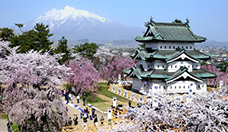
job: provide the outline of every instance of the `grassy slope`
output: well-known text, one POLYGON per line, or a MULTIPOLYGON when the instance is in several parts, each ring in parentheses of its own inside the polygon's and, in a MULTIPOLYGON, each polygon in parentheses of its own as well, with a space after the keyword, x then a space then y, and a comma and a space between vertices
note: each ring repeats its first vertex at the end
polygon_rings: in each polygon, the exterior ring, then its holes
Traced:
POLYGON ((108 90, 109 86, 105 83, 100 83, 99 88, 97 92, 98 93, 106 96, 107 97, 111 98, 112 100, 114 96, 117 97, 118 101, 124 102, 128 102, 129 100, 121 96, 116 94, 109 91, 108 90))
MULTIPOLYGON (((109 86, 105 83, 100 83, 99 86, 98 91, 95 93, 97 93, 96 95, 100 97, 96 97, 98 98, 98 101, 96 102, 90 102, 92 105, 102 110, 103 111, 107 111, 107 109, 111 107, 112 103, 112 101, 113 97, 117 97, 118 102, 125 105, 128 105, 129 100, 121 96, 116 94, 109 91, 108 90, 109 86), (100 94, 106 97, 104 97, 99 96, 99 94, 100 94)), ((132 102, 132 105, 136 105, 136 103, 134 102, 132 102)))

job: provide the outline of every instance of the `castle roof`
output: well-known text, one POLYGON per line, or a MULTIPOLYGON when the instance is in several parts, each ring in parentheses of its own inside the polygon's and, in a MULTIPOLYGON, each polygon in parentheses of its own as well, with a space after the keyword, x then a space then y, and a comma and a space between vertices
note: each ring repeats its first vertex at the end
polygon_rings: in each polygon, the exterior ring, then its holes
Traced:
POLYGON ((203 42, 207 39, 204 37, 203 37, 196 35, 192 32, 188 23, 158 23, 154 22, 150 24, 149 24, 147 29, 144 35, 142 36, 137 36, 135 39, 136 41, 141 42, 160 42, 158 41, 167 42, 203 42))
POLYGON ((177 59, 181 57, 181 59, 183 58, 183 54, 185 55, 184 59, 188 59, 192 61, 197 61, 206 59, 210 59, 210 56, 206 54, 200 52, 196 50, 186 50, 182 49, 178 50, 158 50, 151 53, 148 53, 145 49, 139 48, 134 52, 130 54, 130 56, 133 59, 152 60, 153 59, 160 59, 164 60, 169 63, 170 62, 177 59))
POLYGON ((168 83, 169 83, 181 78, 181 79, 185 79, 184 80, 188 78, 189 78, 196 81, 201 82, 203 82, 204 79, 199 77, 196 75, 189 72, 188 73, 188 69, 186 67, 182 67, 177 71, 170 77, 164 80, 168 83))
POLYGON ((215 73, 212 73, 202 69, 191 70, 193 71, 191 72, 190 73, 186 67, 182 67, 178 70, 175 72, 169 72, 166 70, 156 69, 145 71, 138 66, 134 65, 132 68, 124 70, 124 73, 128 75, 129 76, 135 76, 139 79, 161 79, 167 82, 168 84, 171 81, 178 79, 179 77, 183 77, 181 75, 187 76, 183 78, 186 79, 187 77, 201 82, 203 80, 207 78, 213 78, 217 76, 215 73))

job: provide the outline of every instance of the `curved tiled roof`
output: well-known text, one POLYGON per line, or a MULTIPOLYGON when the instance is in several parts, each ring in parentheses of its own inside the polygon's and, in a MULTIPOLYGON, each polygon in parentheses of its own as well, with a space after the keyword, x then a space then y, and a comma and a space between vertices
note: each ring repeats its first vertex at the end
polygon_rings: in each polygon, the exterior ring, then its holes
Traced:
MULTIPOLYGON (((183 50, 179 49, 181 50, 158 50, 151 53, 149 53, 144 49, 138 49, 138 50, 131 54, 130 57, 133 59, 140 59, 145 60, 158 59, 169 60, 171 58, 175 57, 179 55, 183 52, 183 50)), ((196 59, 200 60, 205 59, 210 59, 210 56, 200 52, 196 50, 185 50, 184 52, 190 57, 196 59)))
POLYGON ((135 65, 131 68, 123 71, 128 76, 135 76, 139 79, 147 78, 148 79, 162 79, 168 81, 178 76, 184 72, 186 72, 186 71, 191 75, 201 80, 207 78, 213 78, 217 76, 215 73, 212 73, 202 69, 196 69, 191 71, 193 72, 188 72, 186 67, 182 67, 178 70, 175 72, 169 72, 166 70, 160 70, 156 69, 147 71, 143 71, 140 67, 135 65))
POLYGON ((153 22, 155 23, 149 25, 147 30, 143 36, 136 37, 135 40, 140 42, 157 41, 175 42, 203 42, 207 39, 204 37, 202 37, 194 34, 191 30, 188 24, 180 23, 157 23, 153 22))

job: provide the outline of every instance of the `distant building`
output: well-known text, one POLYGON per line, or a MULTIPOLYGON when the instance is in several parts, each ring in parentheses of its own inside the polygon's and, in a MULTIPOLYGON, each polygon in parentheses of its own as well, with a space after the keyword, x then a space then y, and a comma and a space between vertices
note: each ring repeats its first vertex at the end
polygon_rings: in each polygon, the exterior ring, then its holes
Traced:
POLYGON ((129 56, 133 59, 138 60, 138 64, 129 69, 124 70, 125 74, 129 77, 133 77, 132 91, 140 92, 148 95, 150 89, 156 89, 159 91, 166 91, 172 93, 187 93, 191 89, 195 93, 199 93, 206 92, 207 88, 206 82, 206 78, 212 78, 216 77, 216 74, 200 69, 200 61, 205 60, 211 59, 209 55, 202 53, 194 49, 194 43, 199 43, 204 42, 206 38, 199 36, 195 35, 191 30, 188 23, 160 23, 152 22, 148 27, 146 31, 143 36, 137 37, 136 36, 135 40, 144 44, 146 48, 139 48, 133 53, 129 56))

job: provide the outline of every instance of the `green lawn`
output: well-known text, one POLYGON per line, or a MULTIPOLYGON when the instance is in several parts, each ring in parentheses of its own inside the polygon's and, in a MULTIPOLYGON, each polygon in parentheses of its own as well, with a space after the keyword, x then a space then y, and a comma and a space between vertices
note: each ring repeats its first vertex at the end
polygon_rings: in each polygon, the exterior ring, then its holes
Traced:
POLYGON ((87 98, 86 103, 94 104, 95 103, 106 102, 108 102, 104 100, 99 97, 96 97, 96 101, 88 101, 88 97, 91 95, 88 95, 87 98))
MULTIPOLYGON (((96 94, 88 94, 86 98, 87 98, 86 103, 89 103, 103 111, 107 111, 107 108, 111 108, 109 107, 111 106, 113 97, 117 97, 117 99, 119 102, 123 102, 120 104, 128 105, 129 100, 128 99, 116 94, 109 91, 108 92, 109 86, 106 84, 108 83, 99 83, 98 91, 96 93, 103 95, 106 97, 106 99, 105 98, 94 96, 96 94), (88 101, 88 98, 92 98, 89 100, 92 100, 96 98, 96 101, 88 101), (107 99, 108 98, 110 99, 107 100, 107 99)), ((132 102, 132 105, 136 105, 136 103, 134 102, 132 102)))
POLYGON ((101 102, 97 103, 94 103, 92 104, 93 106, 98 108, 103 111, 106 112, 109 107, 110 109, 111 104, 110 106, 110 102, 101 102))
POLYGON ((1 115, 0 119, 7 119, 8 121, 8 117, 7 114, 6 114, 1 111, 0 110, 0 115, 1 115))
POLYGON ((106 84, 108 83, 100 83, 99 86, 97 93, 99 93, 106 96, 107 97, 113 99, 114 96, 118 98, 116 99, 121 102, 125 102, 125 103, 129 101, 128 99, 116 94, 109 91, 108 92, 109 86, 106 84))

